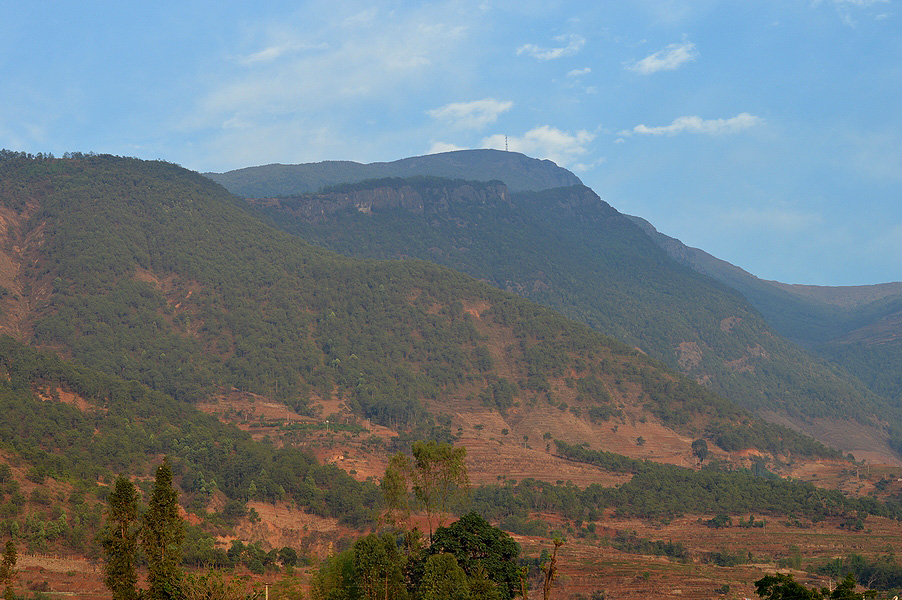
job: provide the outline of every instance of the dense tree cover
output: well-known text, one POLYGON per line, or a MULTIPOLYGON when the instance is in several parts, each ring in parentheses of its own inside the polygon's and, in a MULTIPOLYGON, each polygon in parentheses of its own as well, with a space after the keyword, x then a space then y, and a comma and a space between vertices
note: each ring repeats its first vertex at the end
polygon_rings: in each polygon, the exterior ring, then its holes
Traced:
POLYGON ((357 540, 352 547, 328 559, 314 576, 311 587, 312 598, 319 600, 344 600, 398 598, 413 598, 419 600, 443 600, 447 598, 511 600, 519 593, 520 583, 518 572, 519 546, 509 535, 491 525, 476 513, 469 513, 447 527, 438 527, 431 543, 425 547, 412 531, 400 536, 387 533, 368 535, 357 540))
POLYGON ((637 536, 635 532, 629 531, 619 532, 611 539, 612 547, 618 550, 628 553, 661 556, 665 556, 680 562, 688 562, 690 558, 689 552, 681 543, 669 541, 651 540, 637 536))
POLYGON ((692 377, 707 379, 712 390, 749 408, 777 410, 810 417, 851 417, 867 422, 888 409, 885 402, 836 370, 771 332, 762 318, 739 293, 671 260, 645 233, 582 185, 520 194, 485 194, 485 184, 426 178, 411 178, 357 183, 334 189, 347 195, 371 187, 418 195, 421 201, 409 210, 398 208, 361 212, 353 206, 309 220, 299 208, 312 203, 325 206, 341 201, 342 194, 311 194, 259 203, 259 211, 285 230, 330 249, 352 256, 383 258, 416 257, 452 267, 546 305, 643 350, 692 377))
POLYGON ((433 554, 427 558, 423 567, 423 575, 420 582, 420 599, 425 600, 467 600, 471 596, 466 574, 459 564, 455 556, 449 553, 433 554))
MULTIPOLYGON (((185 598, 233 600, 255 597, 243 580, 224 577, 220 568, 232 568, 242 563, 256 574, 264 574, 267 565, 279 564, 287 568, 298 564, 299 556, 293 548, 285 547, 265 552, 258 542, 247 545, 235 539, 227 552, 213 548, 214 539, 195 527, 188 527, 179 514, 177 490, 174 485, 168 460, 164 459, 163 464, 158 467, 147 506, 140 512, 138 491, 129 479, 121 476, 117 479, 114 490, 109 494, 105 528, 99 537, 104 550, 106 576, 104 581, 116 600, 134 600, 138 598, 177 599, 185 598), (146 563, 148 590, 139 590, 135 567, 140 562, 146 563), (185 564, 209 569, 206 573, 187 573, 182 569, 185 564)), ((280 592, 297 597, 296 585, 280 592)), ((283 593, 276 591, 275 598, 283 597, 283 593)))
POLYGON ((571 520, 597 520, 605 508, 615 508, 619 515, 655 519, 668 519, 685 514, 751 514, 795 515, 818 519, 830 516, 856 516, 871 514, 895 518, 902 516, 902 507, 896 502, 881 503, 871 498, 847 498, 837 491, 821 490, 808 483, 769 477, 764 469, 759 474, 747 469, 728 471, 707 468, 697 471, 687 468, 638 460, 608 452, 594 451, 556 441, 558 452, 565 457, 598 466, 613 472, 634 474, 631 480, 614 489, 595 484, 581 489, 569 482, 553 484, 528 478, 513 484, 481 486, 473 490, 470 507, 492 519, 500 521, 510 517, 525 519, 533 512, 556 512, 571 520))
POLYGON ((16 172, 20 184, 50 186, 28 226, 44 226, 43 260, 27 275, 51 278, 54 293, 47 311, 35 326, 35 340, 67 348, 77 360, 125 378, 138 380, 179 399, 196 400, 218 385, 228 385, 284 399, 303 409, 310 390, 329 395, 337 385, 361 412, 380 421, 415 422, 423 415, 416 397, 437 395, 443 387, 457 382, 471 366, 475 332, 465 315, 431 314, 433 305, 455 288, 472 288, 477 283, 443 275, 421 264, 397 269, 374 263, 352 262, 315 250, 246 216, 229 196, 207 180, 166 164, 94 157, 51 164, 31 163, 16 172), (432 288, 415 302, 409 298, 418 284, 432 288))
POLYGON ((517 595, 519 585, 518 566, 517 562, 520 552, 519 546, 509 535, 492 526, 476 512, 470 512, 447 527, 440 528, 436 531, 427 553, 432 556, 446 553, 454 556, 458 564, 469 578, 476 578, 481 570, 485 572, 488 579, 496 584, 497 590, 503 600, 510 600, 517 595))
POLYGON ((377 600, 381 598, 397 598, 402 599, 407 596, 407 588, 404 577, 403 568, 404 558, 396 542, 395 536, 388 534, 379 535, 371 535, 358 539, 354 545, 354 556, 353 565, 358 577, 357 583, 364 598, 368 600, 377 600))
POLYGON ((756 594, 763 600, 862 600, 876 598, 876 590, 868 590, 860 593, 855 591, 856 583, 854 575, 850 574, 838 582, 832 590, 828 588, 809 588, 795 581, 792 574, 775 573, 764 577, 755 582, 756 594))
POLYGON ((222 490, 228 497, 242 504, 251 497, 249 490, 253 483, 258 498, 272 501, 291 498, 315 514, 334 516, 356 527, 369 521, 382 500, 376 485, 358 483, 336 466, 318 464, 311 455, 290 447, 276 448, 270 444, 254 442, 249 435, 170 397, 139 384, 83 367, 25 346, 6 336, 0 336, 0 443, 24 458, 40 472, 61 479, 95 481, 99 477, 112 477, 112 473, 140 473, 148 471, 148 461, 165 454, 171 456, 173 468, 192 492, 204 487, 222 490), (42 401, 33 394, 34 389, 73 391, 98 408, 87 412, 55 400, 42 401))
MULTIPOLYGON (((817 350, 828 359, 842 366, 856 376, 875 392, 893 401, 895 405, 902 405, 902 371, 898 368, 902 361, 902 344, 897 341, 884 339, 876 343, 869 343, 865 341, 852 341, 843 339, 818 346, 817 350)), ((893 436, 897 439, 894 448, 898 452, 902 452, 897 436, 893 436)))
POLYGON ((93 482, 76 482, 75 489, 66 500, 61 498, 49 488, 53 484, 39 468, 30 467, 25 475, 37 486, 26 497, 18 483, 12 479, 0 486, 0 535, 8 537, 30 552, 47 552, 50 547, 62 548, 90 556, 96 555, 92 542, 101 522, 100 504, 91 501, 87 494, 94 487, 93 482))
POLYGON ((867 588, 879 590, 895 590, 902 589, 902 566, 897 563, 893 555, 887 555, 873 558, 869 558, 859 554, 852 554, 844 558, 838 558, 815 569, 817 573, 827 575, 838 578, 852 575, 867 588))

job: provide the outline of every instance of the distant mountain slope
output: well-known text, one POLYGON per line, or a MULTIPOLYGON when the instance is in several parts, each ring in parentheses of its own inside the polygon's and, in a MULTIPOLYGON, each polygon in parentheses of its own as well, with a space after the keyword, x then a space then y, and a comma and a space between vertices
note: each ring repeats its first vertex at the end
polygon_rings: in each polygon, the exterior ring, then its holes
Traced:
POLYGON ((640 229, 582 185, 513 195, 501 184, 422 178, 378 180, 336 187, 326 193, 253 201, 253 205, 284 229, 333 250, 354 256, 385 258, 416 257, 447 265, 546 305, 635 346, 750 409, 786 415, 798 422, 813 418, 857 419, 870 424, 890 413, 884 401, 773 333, 758 313, 738 293, 669 259, 640 229))
POLYGON ((631 217, 674 259, 729 286, 743 294, 778 332, 810 348, 854 374, 877 393, 892 400, 897 405, 902 405, 902 283, 898 282, 872 285, 839 287, 794 285, 760 279, 735 266, 698 249, 689 247, 678 240, 657 232, 651 224, 637 217, 631 217))
POLYGON ((578 177, 550 161, 531 158, 519 153, 483 149, 457 151, 407 158, 392 162, 364 164, 348 161, 337 161, 292 165, 277 164, 240 169, 223 173, 206 173, 206 175, 238 196, 253 198, 283 196, 317 191, 326 186, 363 181, 368 179, 424 175, 484 181, 501 180, 513 191, 538 190, 582 184, 578 177))
POLYGON ((797 296, 809 299, 813 302, 817 302, 842 308, 859 308, 895 296, 902 296, 902 282, 898 282, 856 286, 820 286, 796 284, 789 284, 771 281, 772 285, 784 289, 797 296))
POLYGON ((451 418, 440 414, 447 405, 487 407, 518 423, 529 422, 535 413, 567 414, 578 427, 569 442, 604 447, 606 423, 650 422, 674 433, 675 444, 689 457, 693 438, 704 436, 730 453, 749 448, 792 456, 835 456, 836 452, 786 429, 764 423, 737 406, 626 345, 532 303, 457 272, 421 261, 377 261, 346 258, 310 245, 251 216, 245 204, 208 179, 168 163, 98 156, 35 160, 14 155, 0 160, 0 283, 6 291, 0 299, 0 330, 91 368, 187 402, 208 399, 213 393, 252 392, 276 399, 310 415, 322 403, 343 404, 357 416, 405 430, 408 434, 453 439, 451 418))

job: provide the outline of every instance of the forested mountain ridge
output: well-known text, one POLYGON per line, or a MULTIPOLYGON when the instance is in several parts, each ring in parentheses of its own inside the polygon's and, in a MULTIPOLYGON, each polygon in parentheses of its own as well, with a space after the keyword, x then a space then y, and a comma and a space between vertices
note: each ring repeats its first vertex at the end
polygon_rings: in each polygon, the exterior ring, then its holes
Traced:
MULTIPOLYGON (((316 402, 338 397, 359 416, 407 430, 431 425, 430 402, 440 407, 450 400, 519 413, 538 402, 561 408, 585 424, 584 436, 609 419, 652 419, 682 435, 687 456, 692 438, 703 436, 731 451, 751 447, 777 453, 831 455, 830 451, 788 431, 762 424, 737 407, 623 344, 526 301, 454 271, 420 261, 376 261, 345 258, 310 245, 249 216, 242 202, 208 179, 171 164, 103 156, 79 156, 41 161, 16 156, 0 162, 0 193, 5 217, 3 331, 109 374, 146 385, 179 400, 195 402, 225 388, 253 392, 285 402, 297 411, 309 413, 316 402)), ((600 442, 570 437, 567 443, 600 442)))
POLYGON ((383 258, 415 257, 446 265, 540 303, 635 346, 747 408, 800 421, 822 418, 843 420, 850 417, 874 426, 875 416, 891 414, 885 401, 774 333, 750 304, 733 290, 674 262, 631 222, 586 187, 577 186, 534 192, 511 193, 501 184, 423 177, 375 180, 328 188, 320 193, 248 201, 285 230, 330 249, 352 256, 383 258))
POLYGON ((534 159, 519 153, 485 149, 441 153, 407 158, 391 162, 363 164, 347 161, 336 161, 291 165, 277 164, 240 169, 222 173, 205 173, 208 177, 221 184, 238 196, 260 198, 314 192, 331 185, 354 183, 369 179, 392 177, 431 176, 482 181, 501 180, 513 191, 538 190, 582 184, 577 176, 547 160, 534 159))
POLYGON ((887 283, 862 286, 817 286, 793 285, 760 279, 733 265, 658 232, 651 224, 637 217, 631 217, 660 246, 675 260, 699 272, 704 273, 743 294, 762 314, 776 331, 841 366, 864 382, 875 392, 887 398, 896 406, 902 405, 902 374, 899 367, 902 363, 902 282, 887 283))

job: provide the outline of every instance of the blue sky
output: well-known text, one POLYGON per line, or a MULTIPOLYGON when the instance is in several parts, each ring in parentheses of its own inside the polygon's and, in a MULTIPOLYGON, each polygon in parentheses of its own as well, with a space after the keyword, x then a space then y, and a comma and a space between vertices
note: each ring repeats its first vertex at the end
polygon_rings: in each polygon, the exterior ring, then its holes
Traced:
POLYGON ((821 285, 852 285, 902 280, 902 11, 899 0, 678 0, 557 2, 547 0, 399 2, 215 2, 0 2, 0 147, 36 152, 90 151, 168 160, 199 171, 221 171, 252 165, 330 160, 384 161, 455 148, 504 147, 554 161, 570 169, 619 211, 644 217, 662 231, 770 280, 821 285))

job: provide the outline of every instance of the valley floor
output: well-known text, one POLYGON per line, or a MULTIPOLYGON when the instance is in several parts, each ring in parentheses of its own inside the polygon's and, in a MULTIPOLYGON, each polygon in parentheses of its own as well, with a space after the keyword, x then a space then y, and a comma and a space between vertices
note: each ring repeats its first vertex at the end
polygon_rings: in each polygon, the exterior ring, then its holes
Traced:
MULTIPOLYGON (((800 528, 782 519, 768 519, 765 528, 735 528, 713 529, 703 525, 697 516, 684 517, 665 524, 653 524, 645 521, 616 519, 606 515, 596 526, 594 534, 568 532, 565 525, 552 516, 545 516, 549 523, 567 532, 567 540, 558 553, 559 577, 552 597, 556 599, 598 598, 601 591, 605 599, 629 600, 652 597, 670 597, 690 600, 715 598, 738 599, 755 597, 753 582, 766 574, 776 572, 778 560, 793 562, 802 569, 778 568, 782 572, 792 572, 797 580, 809 586, 828 586, 830 577, 809 574, 804 570, 853 553, 872 557, 890 554, 902 537, 902 523, 870 516, 863 531, 850 531, 840 528, 840 523, 827 521, 800 528), (638 538, 681 542, 693 557, 686 563, 672 561, 667 558, 624 553, 610 546, 616 532, 635 531, 638 538), (713 552, 743 560, 744 564, 723 568, 707 561, 713 552)), ((91 600, 110 597, 103 583, 103 568, 100 562, 35 555, 21 555, 19 565, 20 571, 16 589, 48 592, 52 595, 91 600)), ((537 557, 543 549, 552 550, 551 540, 535 537, 515 536, 527 557, 537 557)), ((272 572, 262 576, 252 576, 245 571, 236 570, 235 575, 249 576, 261 583, 274 584, 284 577, 284 573, 272 572)), ((310 568, 294 571, 305 587, 310 577, 310 568)), ((530 599, 541 598, 540 583, 532 581, 530 599)), ((282 525, 288 525, 284 512, 280 513, 282 525)), ((294 512, 300 520, 305 518, 302 513, 294 512)))

